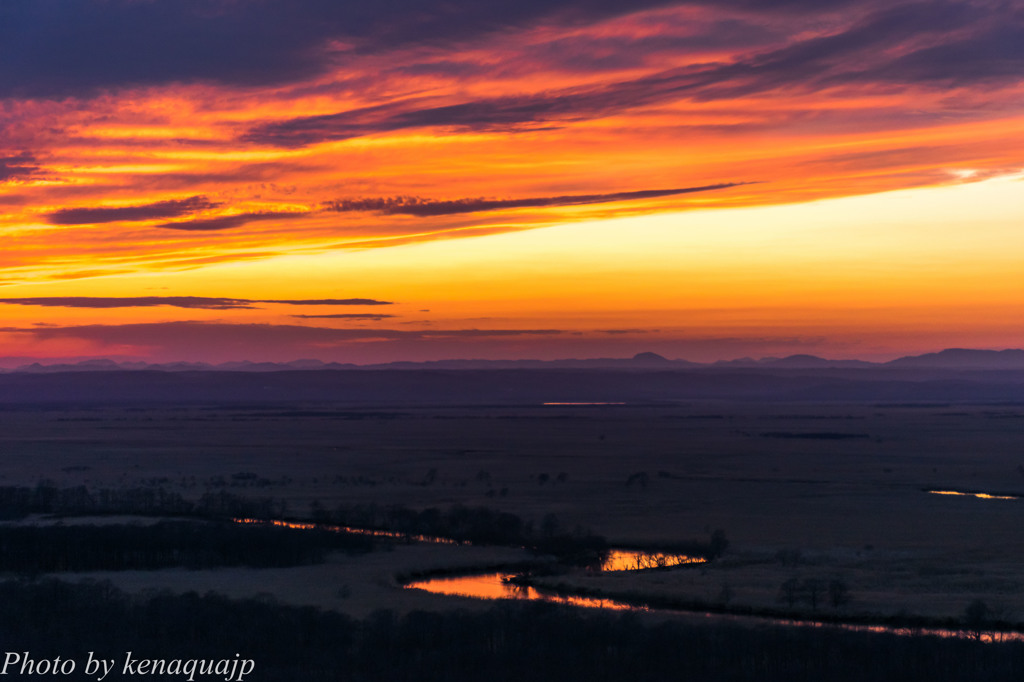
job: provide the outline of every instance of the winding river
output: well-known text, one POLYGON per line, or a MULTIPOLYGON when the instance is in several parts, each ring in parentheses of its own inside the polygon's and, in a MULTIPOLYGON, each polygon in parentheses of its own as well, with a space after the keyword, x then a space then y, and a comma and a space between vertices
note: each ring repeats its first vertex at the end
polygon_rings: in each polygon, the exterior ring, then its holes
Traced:
MULTIPOLYGON (((953 629, 841 623, 810 620, 784 619, 768 616, 650 608, 609 598, 586 597, 542 590, 515 582, 516 573, 489 571, 425 578, 404 583, 402 588, 421 590, 436 594, 491 600, 514 600, 535 601, 614 611, 655 612, 728 621, 791 627, 835 628, 855 632, 887 633, 905 636, 934 636, 946 638, 975 638, 985 642, 1024 641, 1024 633, 1004 631, 973 632, 962 629, 953 629)), ((633 571, 670 568, 707 562, 703 557, 625 549, 613 549, 598 571, 633 571)), ((247 524, 266 523, 296 529, 319 529, 436 544, 461 544, 448 538, 429 536, 410 536, 396 532, 290 521, 235 518, 233 522, 247 524)), ((990 499, 1011 499, 1002 497, 957 491, 953 494, 969 494, 990 499)), ((927 490, 933 494, 952 494, 947 491, 927 490)))

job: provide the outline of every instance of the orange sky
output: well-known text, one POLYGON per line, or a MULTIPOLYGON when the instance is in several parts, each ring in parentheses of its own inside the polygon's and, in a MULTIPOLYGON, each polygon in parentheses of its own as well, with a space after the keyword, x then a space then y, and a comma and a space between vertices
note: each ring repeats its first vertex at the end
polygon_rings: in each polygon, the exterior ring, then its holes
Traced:
POLYGON ((289 360, 304 357, 364 363, 404 359, 627 356, 646 350, 700 361, 796 353, 876 359, 955 346, 1024 347, 1024 235, 1024 13, 1005 2, 838 3, 829 10, 795 1, 766 8, 743 2, 640 2, 627 11, 597 3, 408 4, 360 13, 325 2, 112 3, 56 1, 8 13, 0 59, 15 66, 0 77, 0 352, 8 367, 28 358, 116 357, 149 360, 289 360), (147 40, 127 40, 126 26, 147 40))

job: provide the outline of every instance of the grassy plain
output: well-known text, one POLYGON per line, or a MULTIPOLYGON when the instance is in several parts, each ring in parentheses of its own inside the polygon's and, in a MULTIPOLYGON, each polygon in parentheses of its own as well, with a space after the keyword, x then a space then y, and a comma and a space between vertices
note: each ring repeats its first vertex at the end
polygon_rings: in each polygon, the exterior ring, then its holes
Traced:
MULTIPOLYGON (((1024 406, 990 406, 823 404, 749 404, 706 402, 649 406, 517 406, 372 409, 341 405, 126 407, 7 409, 0 413, 0 485, 32 485, 45 478, 62 487, 84 484, 92 488, 159 486, 194 499, 209 491, 286 499, 292 516, 308 516, 314 500, 323 507, 400 504, 415 508, 479 505, 512 512, 536 523, 553 512, 564 528, 585 527, 619 545, 640 546, 706 538, 713 529, 724 529, 731 544, 723 560, 703 568, 570 578, 586 588, 663 594, 715 602, 727 591, 730 603, 778 608, 779 584, 790 578, 842 579, 853 597, 844 613, 913 613, 939 617, 959 616, 970 601, 979 597, 1015 621, 1024 621, 1024 500, 934 495, 926 488, 1024 494, 1024 406)), ((441 608, 451 600, 399 590, 389 576, 412 569, 492 562, 506 551, 450 548, 408 548, 337 560, 323 566, 275 570, 174 571, 108 576, 124 587, 217 590, 234 595, 268 593, 285 602, 314 603, 361 615, 374 608, 441 608)))

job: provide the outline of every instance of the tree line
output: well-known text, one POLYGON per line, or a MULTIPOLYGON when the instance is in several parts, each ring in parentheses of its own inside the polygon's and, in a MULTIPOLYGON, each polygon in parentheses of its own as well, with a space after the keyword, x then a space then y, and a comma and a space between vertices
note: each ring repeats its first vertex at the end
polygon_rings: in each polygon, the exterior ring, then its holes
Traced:
POLYGON ((192 569, 241 565, 257 567, 278 567, 320 563, 329 551, 369 551, 373 546, 373 539, 365 536, 316 530, 297 531, 273 526, 179 520, 158 522, 150 525, 126 524, 96 525, 10 526, 0 527, 0 571, 11 571, 29 575, 48 572, 108 570, 145 570, 179 566, 192 569))

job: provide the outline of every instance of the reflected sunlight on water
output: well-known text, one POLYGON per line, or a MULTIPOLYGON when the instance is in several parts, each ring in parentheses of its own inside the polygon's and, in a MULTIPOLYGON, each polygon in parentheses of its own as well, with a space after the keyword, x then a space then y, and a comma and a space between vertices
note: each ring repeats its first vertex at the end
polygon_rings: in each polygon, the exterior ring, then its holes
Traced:
POLYGON ((1015 500, 1022 498, 1017 495, 1003 495, 980 492, 974 492, 951 490, 926 490, 925 492, 931 494, 953 496, 968 496, 982 499, 1005 500, 1015 500))
POLYGON ((518 585, 507 581, 515 576, 510 573, 489 573, 461 576, 433 578, 404 584, 405 589, 418 589, 437 594, 494 600, 499 599, 510 599, 564 604, 592 608, 601 608, 613 610, 648 610, 643 607, 639 607, 609 599, 603 599, 566 595, 561 595, 539 591, 533 587, 518 585))
POLYGON ((902 636, 934 636, 943 638, 976 639, 982 642, 995 642, 1024 641, 1024 633, 986 631, 979 633, 953 629, 836 623, 810 620, 781 619, 764 616, 662 609, 634 605, 612 599, 562 595, 540 591, 532 587, 513 584, 507 581, 515 575, 510 573, 487 573, 452 577, 440 577, 411 582, 404 585, 405 589, 419 589, 435 594, 493 600, 503 599, 546 602, 612 610, 648 611, 662 613, 672 613, 682 616, 697 616, 709 619, 723 620, 740 623, 760 623, 786 627, 832 628, 855 632, 887 633, 902 636))
MULTIPOLYGON (((983 642, 1024 641, 1024 633, 987 631, 979 633, 965 630, 834 623, 820 621, 783 619, 764 616, 652 608, 611 599, 558 594, 511 582, 515 573, 489 572, 468 575, 430 578, 403 584, 404 589, 417 589, 436 594, 492 600, 504 599, 545 602, 611 610, 653 611, 743 622, 757 622, 779 626, 796 627, 834 628, 851 631, 885 633, 907 636, 934 636, 946 638, 977 639, 983 642)), ((601 571, 632 571, 704 563, 707 559, 679 554, 650 553, 633 550, 612 550, 601 571)), ((290 521, 234 518, 236 524, 264 524, 304 530, 319 529, 438 544, 461 544, 451 539, 429 536, 414 536, 388 531, 290 521)), ((972 496, 984 499, 1021 499, 1017 496, 945 490, 926 490, 932 494, 972 496)))
POLYGON ((297 522, 278 520, 267 520, 248 518, 237 518, 232 518, 233 523, 246 524, 263 524, 295 529, 312 530, 316 529, 337 532, 419 542, 431 544, 464 545, 472 545, 468 540, 460 542, 449 538, 423 535, 412 535, 399 532, 352 527, 303 522, 297 522))
POLYGON ((679 554, 669 554, 657 552, 647 552, 631 550, 612 550, 606 560, 601 567, 601 571, 633 571, 654 568, 662 568, 692 564, 706 563, 708 561, 703 557, 698 557, 679 554))

